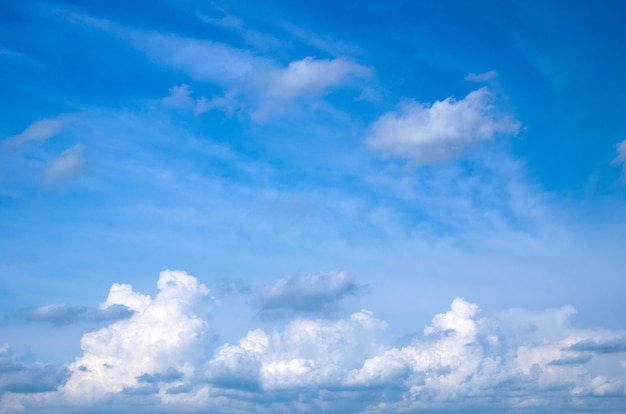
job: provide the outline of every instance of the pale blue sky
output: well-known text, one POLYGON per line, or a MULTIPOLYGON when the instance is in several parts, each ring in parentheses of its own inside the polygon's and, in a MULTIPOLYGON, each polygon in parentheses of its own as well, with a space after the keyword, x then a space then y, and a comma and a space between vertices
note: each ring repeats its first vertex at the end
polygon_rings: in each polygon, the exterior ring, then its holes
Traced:
POLYGON ((626 337, 624 293, 626 289, 626 86, 625 7, 621 1, 343 1, 339 2, 239 1, 26 1, 1 3, 0 9, 0 200, 0 413, 86 410, 169 411, 365 412, 434 411, 569 412, 573 407, 610 412, 626 405, 626 337))

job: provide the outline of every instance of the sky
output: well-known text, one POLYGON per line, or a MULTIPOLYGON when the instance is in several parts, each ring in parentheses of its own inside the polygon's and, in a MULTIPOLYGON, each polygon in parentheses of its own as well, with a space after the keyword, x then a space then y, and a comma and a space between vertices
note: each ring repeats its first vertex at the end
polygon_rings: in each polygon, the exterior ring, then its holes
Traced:
POLYGON ((11 0, 0 2, 0 300, 0 413, 320 413, 517 413, 624 412, 626 404, 626 92, 625 2, 615 0, 321 1, 161 0, 147 1, 11 0))

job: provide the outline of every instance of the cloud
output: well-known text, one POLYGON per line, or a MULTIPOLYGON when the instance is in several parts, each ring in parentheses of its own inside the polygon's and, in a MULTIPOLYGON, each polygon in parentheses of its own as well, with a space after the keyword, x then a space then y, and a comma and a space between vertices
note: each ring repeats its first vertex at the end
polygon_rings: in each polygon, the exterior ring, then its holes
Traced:
MULTIPOLYGON (((123 305, 136 311, 131 317, 84 335, 81 344, 84 353, 68 366, 69 378, 57 391, 52 391, 68 377, 65 370, 50 366, 25 367, 10 361, 0 365, 4 373, 30 371, 39 377, 1 376, 6 392, 0 404, 0 412, 92 411, 107 406, 110 412, 129 410, 168 412, 296 412, 325 410, 331 412, 419 412, 431 410, 460 412, 507 411, 536 411, 567 412, 597 408, 598 395, 612 395, 603 402, 602 411, 618 410, 626 402, 624 364, 620 353, 624 351, 624 332, 605 330, 579 330, 570 326, 571 307, 535 312, 513 310, 496 317, 483 317, 477 305, 461 298, 454 299, 448 310, 435 315, 428 326, 405 347, 390 346, 388 325, 365 309, 344 318, 326 319, 294 318, 282 328, 269 331, 255 328, 235 343, 223 343, 211 355, 205 347, 207 324, 193 310, 209 290, 185 272, 165 271, 159 276, 157 296, 153 297, 135 292, 130 285, 114 284, 102 308, 123 305), (30 383, 32 388, 19 388, 30 383)), ((327 288, 332 281, 318 276, 278 282, 273 286, 279 299, 289 292, 309 292, 312 286, 321 285, 321 292, 340 292, 343 288, 327 288)))
POLYGON ((53 304, 37 308, 33 310, 25 310, 17 313, 18 317, 25 317, 25 319, 36 322, 49 322, 56 326, 62 326, 80 322, 85 322, 89 321, 96 322, 109 322, 130 317, 134 312, 124 305, 112 305, 104 309, 92 309, 82 306, 74 306, 67 304, 53 304))
POLYGON ((62 116, 58 117, 39 120, 34 122, 19 134, 12 136, 5 140, 5 146, 17 146, 31 141, 40 142, 48 139, 62 131, 70 122, 70 118, 66 116, 62 116))
POLYGON ((626 353, 626 337, 620 337, 618 338, 608 339, 601 341, 591 339, 587 339, 576 343, 570 346, 568 350, 577 351, 584 351, 604 354, 613 353, 626 353))
POLYGON ((191 109, 195 115, 200 115, 212 109, 220 109, 231 113, 235 105, 232 94, 226 94, 223 96, 216 96, 209 100, 204 95, 195 100, 192 96, 192 90, 190 86, 186 84, 170 88, 170 94, 162 100, 163 103, 166 107, 191 109))
POLYGON ((223 43, 197 39, 180 37, 173 35, 149 34, 134 31, 131 35, 131 41, 138 48, 143 50, 155 59, 168 65, 188 73, 195 80, 211 82, 224 85, 230 85, 234 82, 249 79, 255 71, 262 70, 270 65, 268 60, 256 56, 248 51, 232 47, 223 43))
POLYGON ((75 307, 65 304, 54 304, 34 309, 27 317, 28 320, 35 321, 42 321, 51 322, 55 325, 66 325, 75 322, 80 319, 87 310, 85 307, 75 307))
POLYGON ((612 161, 612 164, 621 164, 623 169, 624 173, 626 173, 626 140, 625 140, 615 145, 616 149, 617 155, 612 161))
POLYGON ((307 57, 301 60, 290 62, 286 68, 276 68, 260 74, 256 83, 259 93, 261 102, 253 113, 253 118, 260 120, 275 112, 282 112, 288 104, 304 97, 315 98, 326 94, 331 87, 336 87, 349 81, 368 76, 372 72, 367 68, 352 62, 346 58, 326 59, 315 59, 311 57, 307 57))
POLYGON ((464 79, 467 81, 476 82, 485 82, 496 78, 498 75, 497 71, 493 70, 491 70, 486 72, 477 74, 472 72, 467 75, 464 79))
POLYGON ((47 364, 35 363, 27 364, 16 361, 11 358, 0 358, 0 396, 6 392, 28 394, 46 392, 55 390, 65 382, 69 374, 68 369, 64 366, 53 364, 47 364))
POLYGON ((80 176, 83 172, 85 163, 85 160, 82 154, 85 148, 81 145, 76 145, 64 151, 57 157, 48 162, 45 169, 44 182, 48 184, 57 184, 64 185, 80 176))
POLYGON ((382 116, 373 124, 371 136, 366 139, 366 143, 371 149, 385 155, 409 159, 419 164, 438 164, 460 156, 468 152, 478 143, 492 140, 498 135, 517 135, 521 124, 516 120, 507 116, 495 118, 493 102, 496 96, 486 87, 469 93, 465 98, 459 101, 449 98, 430 105, 425 105, 412 101, 404 102, 397 112, 390 112, 382 116))
POLYGON ((124 305, 135 312, 130 318, 118 321, 102 329, 85 334, 80 342, 84 354, 69 365, 71 377, 60 391, 71 399, 88 400, 97 400, 109 392, 118 393, 126 389, 130 389, 147 380, 159 381, 166 378, 173 379, 172 372, 183 373, 188 376, 194 369, 193 360, 196 356, 193 348, 203 336, 207 327, 206 322, 193 313, 193 307, 202 297, 208 295, 208 289, 193 277, 179 271, 162 271, 157 284, 159 291, 154 298, 134 292, 130 285, 113 284, 106 302, 101 305, 102 310, 114 305, 124 305))
POLYGON ((285 277, 263 288, 257 296, 263 316, 277 316, 285 313, 289 315, 296 311, 312 312, 330 310, 337 306, 338 302, 346 296, 355 294, 360 288, 351 276, 343 272, 327 274, 285 277))
POLYGON ((214 108, 230 111, 234 108, 246 109, 255 121, 264 121, 269 117, 289 110, 291 104, 303 98, 318 99, 328 93, 330 89, 348 85, 357 86, 354 81, 371 75, 371 70, 344 57, 332 59, 318 59, 307 57, 291 62, 285 67, 270 59, 255 55, 252 51, 236 48, 223 43, 204 40, 166 35, 126 31, 135 46, 162 63, 184 71, 197 81, 213 83, 225 88, 223 96, 211 97, 201 97, 193 102, 189 95, 190 89, 184 85, 172 88, 170 97, 166 98, 168 103, 195 107, 196 115, 214 108))

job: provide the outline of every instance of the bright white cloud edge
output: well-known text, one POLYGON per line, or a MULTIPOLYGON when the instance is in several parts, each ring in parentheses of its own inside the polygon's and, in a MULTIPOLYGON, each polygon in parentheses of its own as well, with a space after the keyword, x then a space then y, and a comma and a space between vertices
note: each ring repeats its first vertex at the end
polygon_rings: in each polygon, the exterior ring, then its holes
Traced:
POLYGON ((469 151, 478 143, 492 140, 499 135, 517 135, 521 124, 511 116, 497 116, 494 108, 495 93, 484 87, 469 93, 463 100, 456 100, 450 97, 430 105, 422 104, 412 100, 403 102, 397 111, 388 112, 376 120, 371 129, 371 135, 366 139, 366 143, 371 149, 384 155, 409 159, 418 164, 439 164, 463 155, 469 151))
POLYGON ((575 311, 570 307, 535 313, 519 310, 505 312, 498 318, 481 317, 478 306, 460 298, 453 300, 450 310, 436 315, 418 338, 402 348, 391 346, 386 338, 388 325, 366 310, 357 311, 347 318, 335 320, 296 318, 287 323, 283 330, 270 332, 254 329, 236 343, 224 343, 210 357, 204 351, 210 326, 196 312, 196 307, 210 291, 195 278, 181 271, 163 271, 158 281, 158 294, 154 297, 135 292, 130 285, 114 284, 101 309, 122 305, 134 311, 130 317, 84 335, 80 344, 84 353, 68 366, 70 378, 54 392, 26 394, 6 392, 0 404, 0 413, 43 412, 56 408, 88 409, 106 404, 132 404, 142 401, 143 406, 175 411, 212 409, 230 411, 291 412, 325 409, 346 412, 383 412, 412 411, 429 408, 498 407, 515 410, 527 407, 561 409, 593 407, 597 396, 610 396, 617 405, 625 400, 626 372, 626 332, 602 329, 582 330, 571 327, 568 319, 575 311))

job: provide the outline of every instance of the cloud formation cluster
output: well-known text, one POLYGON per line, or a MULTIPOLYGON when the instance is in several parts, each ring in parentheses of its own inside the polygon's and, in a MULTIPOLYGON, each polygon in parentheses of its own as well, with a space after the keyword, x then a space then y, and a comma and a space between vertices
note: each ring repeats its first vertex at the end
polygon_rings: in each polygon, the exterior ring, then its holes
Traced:
MULTIPOLYGON (((625 402, 626 370, 626 332, 603 330, 579 330, 571 327, 567 319, 575 312, 571 307, 535 313, 518 310, 508 311, 496 318, 481 317, 478 306, 460 298, 455 299, 448 311, 435 315, 421 335, 402 347, 391 346, 387 338, 388 325, 365 309, 343 319, 332 320, 297 317, 288 322, 283 329, 270 332, 255 328, 236 343, 223 343, 210 356, 206 351, 208 324, 194 310, 209 290, 195 278, 180 271, 163 271, 158 281, 158 293, 154 298, 135 292, 130 285, 114 284, 101 308, 122 305, 136 312, 130 318, 114 322, 102 329, 84 334, 81 345, 84 354, 67 366, 68 378, 57 368, 31 367, 29 373, 45 372, 49 380, 40 389, 22 390, 16 376, 3 376, 3 395, 0 412, 43 412, 52 407, 81 410, 106 403, 118 410, 123 406, 172 412, 182 409, 197 411, 209 409, 230 411, 291 412, 324 410, 348 412, 411 412, 427 409, 459 410, 492 407, 514 411, 535 410, 548 406, 564 410, 589 407, 597 403, 593 397, 611 395, 603 403, 607 412, 625 402), (52 392, 55 380, 59 390, 52 392)), ((277 291, 290 282, 284 279, 269 287, 277 291)), ((3 371, 18 371, 23 369, 3 362, 3 371)), ((321 281, 310 279, 311 290, 315 290, 321 281)))

